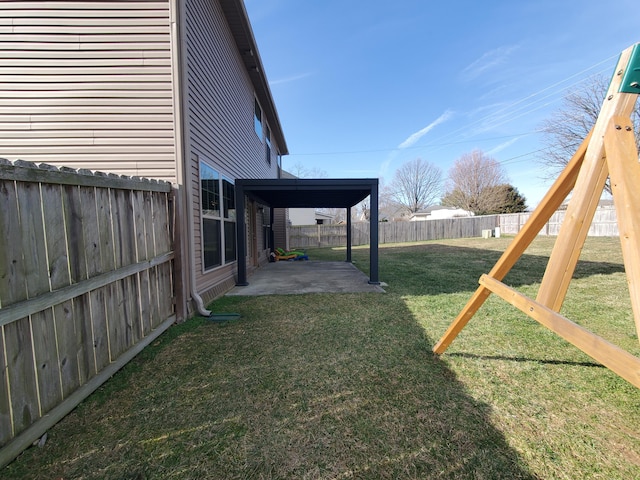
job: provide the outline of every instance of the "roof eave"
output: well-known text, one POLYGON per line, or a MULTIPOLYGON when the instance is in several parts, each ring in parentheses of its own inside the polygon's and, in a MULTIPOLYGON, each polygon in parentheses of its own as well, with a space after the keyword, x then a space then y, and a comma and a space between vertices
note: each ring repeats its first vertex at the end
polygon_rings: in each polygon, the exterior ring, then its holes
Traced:
POLYGON ((273 97, 268 82, 255 39, 244 4, 242 0, 220 0, 220 4, 224 13, 241 56, 269 125, 271 133, 279 148, 279 154, 288 155, 288 149, 273 97))

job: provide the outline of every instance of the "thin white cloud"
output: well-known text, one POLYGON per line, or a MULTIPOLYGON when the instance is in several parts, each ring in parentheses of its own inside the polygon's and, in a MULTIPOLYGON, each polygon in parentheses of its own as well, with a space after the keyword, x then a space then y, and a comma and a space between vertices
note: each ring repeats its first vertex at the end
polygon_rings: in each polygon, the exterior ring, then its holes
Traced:
POLYGON ((453 116, 453 111, 447 110, 435 120, 425 127, 418 131, 412 134, 397 147, 399 149, 404 149, 412 146, 430 131, 438 125, 446 121, 453 116))
POLYGON ((400 153, 399 151, 411 147, 430 131, 438 125, 450 119, 454 114, 452 110, 447 110, 428 125, 411 135, 401 143, 400 143, 396 149, 389 154, 385 160, 381 163, 378 174, 378 178, 384 178, 387 174, 390 166, 398 157, 400 153))
POLYGON ((487 152, 485 153, 490 156, 491 156, 507 148, 517 142, 520 138, 521 137, 517 137, 500 144, 495 147, 487 152))
POLYGON ((304 73, 292 76, 274 80, 269 82, 269 85, 272 86, 288 83, 294 82, 303 79, 312 75, 312 73, 307 72, 309 73, 304 73))
POLYGON ((519 48, 516 44, 512 46, 503 46, 487 52, 485 53, 479 58, 463 69, 462 74, 467 80, 475 78, 489 70, 504 63, 511 54, 519 48))

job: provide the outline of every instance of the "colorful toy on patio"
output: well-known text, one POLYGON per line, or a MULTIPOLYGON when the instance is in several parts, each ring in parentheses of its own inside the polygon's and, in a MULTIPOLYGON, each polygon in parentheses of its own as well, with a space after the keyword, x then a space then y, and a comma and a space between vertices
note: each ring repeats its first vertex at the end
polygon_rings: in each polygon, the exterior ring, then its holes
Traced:
POLYGON ((274 261, 293 260, 308 260, 308 257, 304 251, 298 251, 294 250, 290 251, 286 251, 281 248, 276 248, 275 251, 271 255, 274 261))

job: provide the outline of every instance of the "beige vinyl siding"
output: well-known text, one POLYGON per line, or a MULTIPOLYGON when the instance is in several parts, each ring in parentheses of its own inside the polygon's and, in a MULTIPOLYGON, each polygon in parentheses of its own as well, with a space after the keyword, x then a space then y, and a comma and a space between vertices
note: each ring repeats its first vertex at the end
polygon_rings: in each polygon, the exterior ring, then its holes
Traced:
POLYGON ((0 157, 112 172, 127 175, 176 181, 176 154, 171 55, 170 4, 167 0, 143 2, 115 1, 110 2, 60 1, 38 2, 0 1, 0 157))
MULTIPOLYGON (((218 0, 186 0, 187 78, 187 97, 189 142, 192 155, 209 164, 223 176, 233 180, 240 178, 277 178, 276 143, 272 140, 273 151, 271 166, 266 161, 264 141, 257 136, 254 130, 254 89, 218 0)), ((202 265, 201 230, 198 165, 194 164, 192 168, 193 191, 195 196, 193 206, 195 237, 196 282, 198 291, 204 292, 234 277, 236 267, 235 263, 205 272, 202 265)), ((256 225, 259 251, 262 260, 266 259, 262 246, 261 235, 261 225, 256 225)))
POLYGON ((282 248, 288 251, 289 247, 287 239, 288 215, 288 209, 284 208, 274 208, 274 223, 273 227, 274 233, 274 238, 275 248, 282 248))

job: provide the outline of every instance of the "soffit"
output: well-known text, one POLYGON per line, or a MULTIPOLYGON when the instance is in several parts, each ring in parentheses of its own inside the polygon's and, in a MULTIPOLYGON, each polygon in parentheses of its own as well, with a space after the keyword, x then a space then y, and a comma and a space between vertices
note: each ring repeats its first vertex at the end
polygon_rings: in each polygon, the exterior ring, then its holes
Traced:
POLYGON ((347 208, 352 207, 368 197, 373 190, 377 191, 378 185, 378 179, 241 179, 235 181, 236 188, 242 188, 245 194, 263 204, 271 207, 282 208, 347 208))

